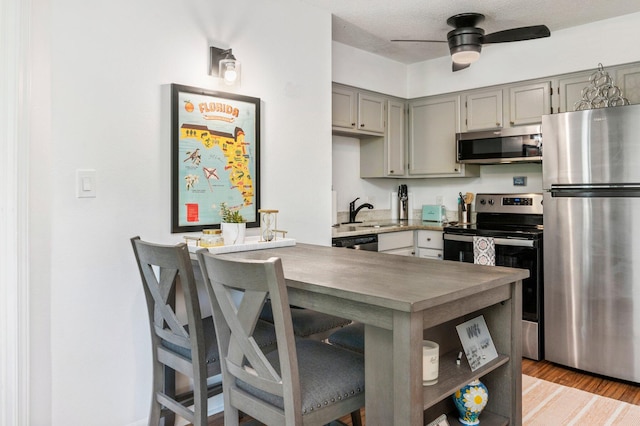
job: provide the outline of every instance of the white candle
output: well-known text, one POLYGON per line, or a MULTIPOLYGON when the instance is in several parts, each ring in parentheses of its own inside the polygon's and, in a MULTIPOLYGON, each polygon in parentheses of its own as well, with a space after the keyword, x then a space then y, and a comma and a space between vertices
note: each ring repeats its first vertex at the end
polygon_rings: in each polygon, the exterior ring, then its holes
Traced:
POLYGON ((439 345, 433 341, 423 340, 423 385, 432 385, 437 384, 439 364, 439 345))

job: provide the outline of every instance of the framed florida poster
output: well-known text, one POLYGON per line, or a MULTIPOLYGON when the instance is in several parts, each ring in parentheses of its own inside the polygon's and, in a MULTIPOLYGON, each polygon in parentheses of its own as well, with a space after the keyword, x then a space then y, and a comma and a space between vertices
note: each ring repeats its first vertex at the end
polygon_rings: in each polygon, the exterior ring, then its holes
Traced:
POLYGON ((259 202, 260 104, 260 99, 235 94, 212 91, 198 88, 172 84, 172 153, 171 157, 172 224, 172 233, 198 231, 207 228, 218 228, 221 222, 220 205, 223 201, 230 209, 240 211, 249 228, 259 226, 259 202))

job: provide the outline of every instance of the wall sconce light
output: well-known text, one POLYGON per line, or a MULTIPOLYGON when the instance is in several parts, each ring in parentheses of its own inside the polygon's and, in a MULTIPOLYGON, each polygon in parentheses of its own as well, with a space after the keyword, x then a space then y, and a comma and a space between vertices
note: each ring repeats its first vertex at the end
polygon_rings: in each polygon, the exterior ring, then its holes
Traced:
POLYGON ((220 77, 226 85, 231 86, 239 85, 240 79, 240 64, 236 59, 232 53, 232 49, 222 49, 211 46, 210 51, 211 62, 210 67, 210 73, 211 75, 220 77))

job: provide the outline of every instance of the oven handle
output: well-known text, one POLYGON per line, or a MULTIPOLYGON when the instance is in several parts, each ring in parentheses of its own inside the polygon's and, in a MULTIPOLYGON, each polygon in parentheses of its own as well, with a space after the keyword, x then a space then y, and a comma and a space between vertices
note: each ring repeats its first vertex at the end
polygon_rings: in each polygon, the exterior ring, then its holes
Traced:
MULTIPOLYGON (((495 245, 509 246, 526 247, 534 247, 535 243, 533 240, 514 239, 508 238, 494 238, 495 245)), ((443 239, 446 240, 464 242, 473 242, 473 236, 468 235, 446 234, 443 235, 443 239)))

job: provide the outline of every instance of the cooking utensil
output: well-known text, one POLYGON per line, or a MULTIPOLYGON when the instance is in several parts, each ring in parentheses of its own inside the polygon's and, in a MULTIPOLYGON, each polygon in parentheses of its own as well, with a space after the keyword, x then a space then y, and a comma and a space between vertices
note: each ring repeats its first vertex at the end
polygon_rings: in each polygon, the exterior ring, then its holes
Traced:
POLYGON ((465 204, 471 204, 474 198, 474 197, 473 193, 467 192, 464 198, 465 204))

